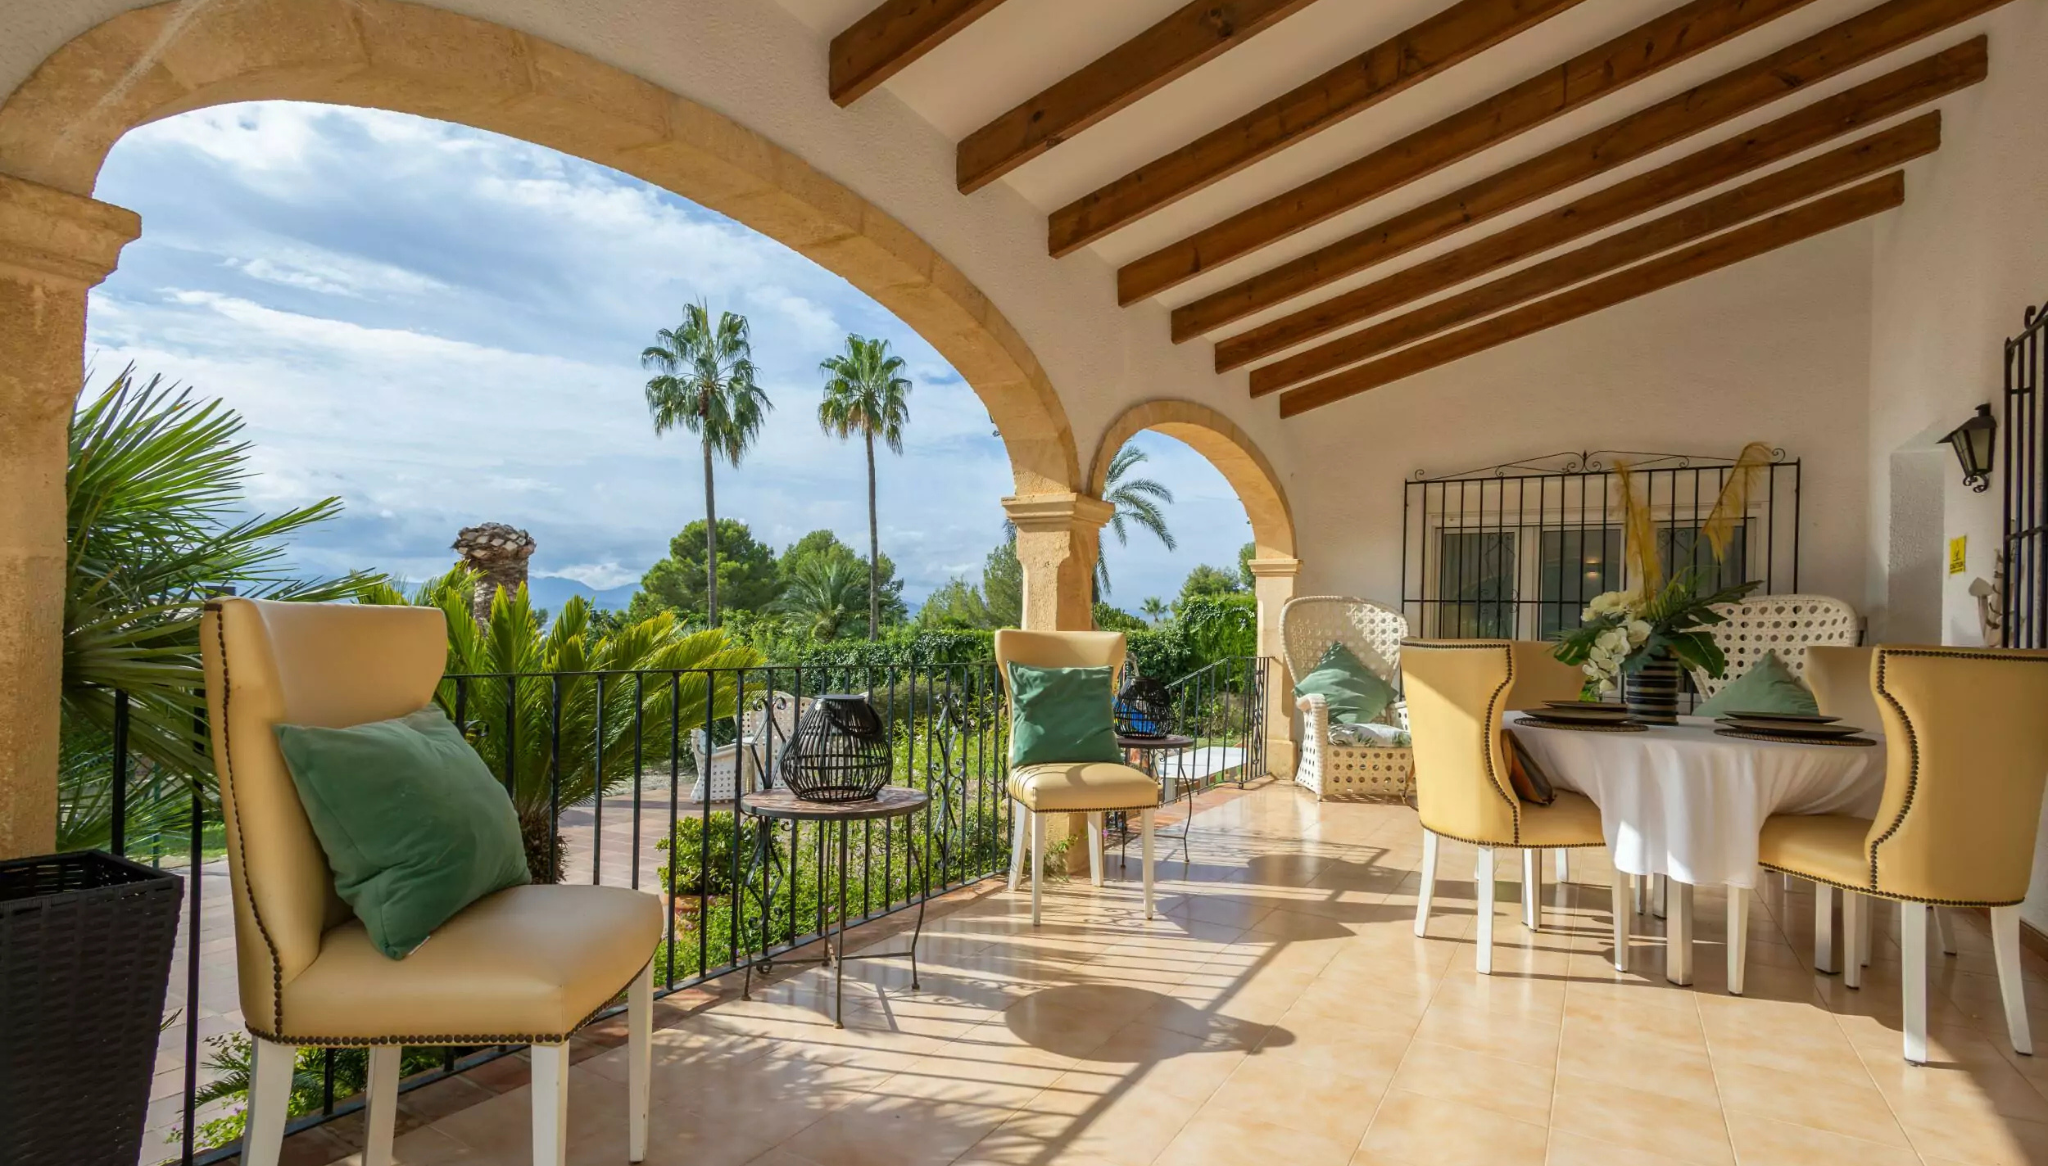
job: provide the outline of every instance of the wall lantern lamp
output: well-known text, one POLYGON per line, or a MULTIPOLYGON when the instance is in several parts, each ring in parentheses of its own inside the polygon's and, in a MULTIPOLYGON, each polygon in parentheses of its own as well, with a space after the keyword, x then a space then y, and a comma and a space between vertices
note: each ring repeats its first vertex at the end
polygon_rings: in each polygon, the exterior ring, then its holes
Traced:
POLYGON ((1977 493, 1985 492, 1989 486, 1989 475, 1992 468, 1997 424, 1989 404, 1980 404, 1975 414, 1942 439, 1953 447, 1964 473, 1964 483, 1977 493))

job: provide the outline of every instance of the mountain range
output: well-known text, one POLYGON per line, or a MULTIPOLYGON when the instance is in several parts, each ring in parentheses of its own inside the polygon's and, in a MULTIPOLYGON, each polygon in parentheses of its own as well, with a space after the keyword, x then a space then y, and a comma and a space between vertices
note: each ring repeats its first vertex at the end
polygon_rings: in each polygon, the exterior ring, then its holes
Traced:
POLYGON ((564 576, 532 576, 528 582, 529 600, 535 607, 558 612, 570 597, 579 595, 591 602, 597 609, 616 610, 625 608, 638 588, 637 584, 627 584, 607 589, 595 589, 579 581, 564 576))

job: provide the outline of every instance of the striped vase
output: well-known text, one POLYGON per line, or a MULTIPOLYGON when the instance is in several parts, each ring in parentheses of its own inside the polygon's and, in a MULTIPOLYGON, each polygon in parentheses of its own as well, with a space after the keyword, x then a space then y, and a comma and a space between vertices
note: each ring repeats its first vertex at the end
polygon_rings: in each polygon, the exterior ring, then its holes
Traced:
POLYGON ((1648 659, 1641 668, 1623 676, 1624 702, 1635 720, 1654 725, 1673 725, 1677 723, 1677 709, 1681 680, 1678 662, 1669 652, 1660 650, 1648 659))

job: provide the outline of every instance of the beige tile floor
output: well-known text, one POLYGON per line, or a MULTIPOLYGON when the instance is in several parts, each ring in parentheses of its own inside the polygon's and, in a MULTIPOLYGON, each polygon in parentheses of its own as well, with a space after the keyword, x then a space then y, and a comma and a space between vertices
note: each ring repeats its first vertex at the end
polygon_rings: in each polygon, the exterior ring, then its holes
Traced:
MULTIPOLYGON (((847 1028, 835 1031, 825 1013, 828 973, 807 970, 747 1002, 729 1000, 656 1033, 652 1164, 806 1166, 1251 1164, 1255 1166, 1829 1164, 2048 1162, 2048 1064, 2014 1055, 2005 1040, 1988 939, 1976 919, 1960 919, 1961 954, 1940 959, 1931 977, 1932 1064, 1910 1069, 1899 1058, 1898 945, 1881 930, 1864 988, 1853 992, 1809 967, 1812 898, 1771 885, 1752 910, 1747 996, 1726 993, 1721 892, 1699 892, 1698 984, 1680 989, 1665 983, 1658 921, 1638 917, 1632 974, 1611 970, 1605 853, 1578 851, 1570 885, 1550 887, 1546 930, 1523 930, 1512 885, 1502 885, 1494 976, 1473 973, 1471 850, 1446 844, 1437 913, 1426 939, 1411 934, 1420 835, 1412 811, 1397 806, 1315 803, 1288 785, 1268 786, 1200 813, 1193 865, 1162 869, 1159 918, 1141 918, 1133 862, 1124 879, 1098 890, 1078 881, 1049 888, 1044 926, 1031 929, 1024 895, 989 895, 926 931, 921 992, 896 960, 849 965, 847 1028)), ((401 1163, 525 1164, 529 1094, 519 1088, 402 1136, 401 1163)), ((624 1049, 584 1060, 572 1073, 570 1162, 625 1162, 624 1049)), ((2027 954, 2028 994, 2048 1001, 2048 964, 2027 954)), ((2048 1038, 2048 1007, 2033 1023, 2048 1038)))

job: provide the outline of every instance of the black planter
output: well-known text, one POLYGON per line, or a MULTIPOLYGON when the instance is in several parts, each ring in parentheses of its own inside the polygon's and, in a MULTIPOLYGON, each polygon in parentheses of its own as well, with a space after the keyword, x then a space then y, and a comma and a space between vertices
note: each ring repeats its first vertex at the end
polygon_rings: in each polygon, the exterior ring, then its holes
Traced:
POLYGON ((1677 705, 1682 683, 1679 662, 1668 653, 1659 652, 1648 659, 1639 670, 1623 675, 1624 700, 1633 719, 1650 724, 1677 725, 1677 705))
POLYGON ((0 1160, 82 1166, 133 1166, 138 1160, 179 913, 182 878, 101 852, 89 851, 0 862, 0 1160))

